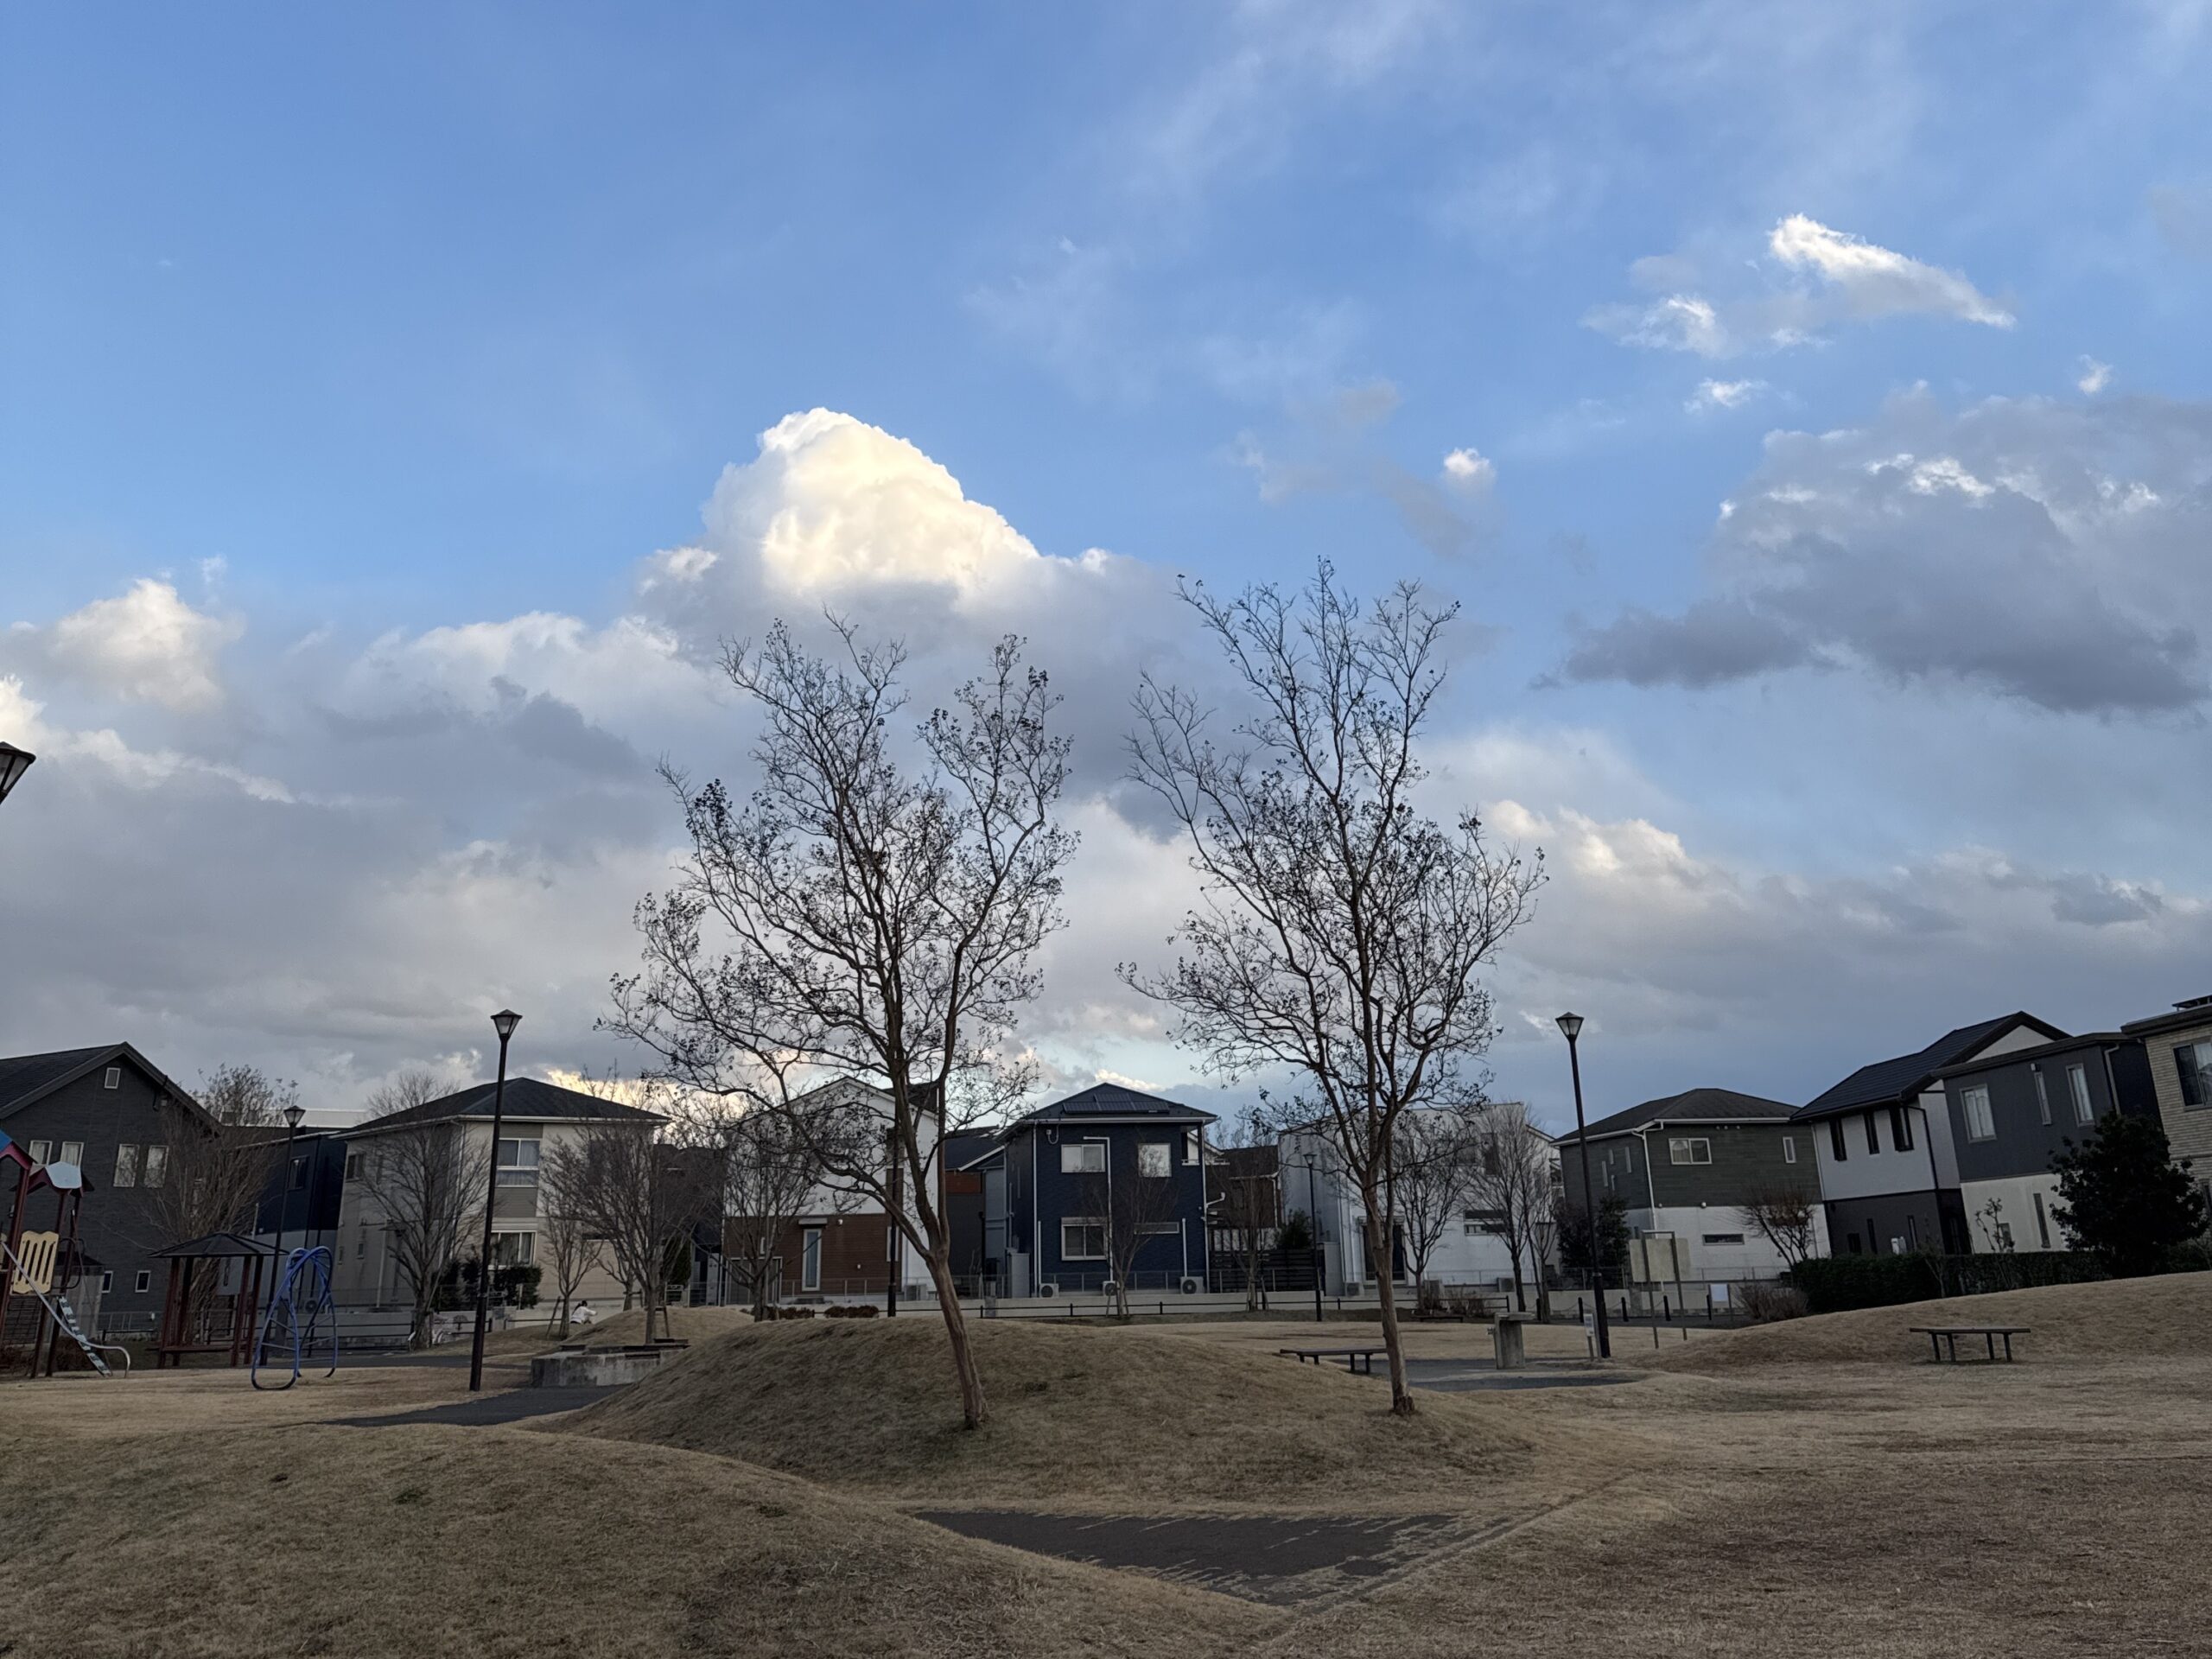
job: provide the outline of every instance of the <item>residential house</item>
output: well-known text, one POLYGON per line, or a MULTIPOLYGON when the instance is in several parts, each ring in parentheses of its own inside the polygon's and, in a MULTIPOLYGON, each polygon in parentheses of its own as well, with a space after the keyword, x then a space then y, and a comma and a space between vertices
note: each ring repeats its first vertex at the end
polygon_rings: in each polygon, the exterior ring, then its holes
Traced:
POLYGON ((2175 1158, 2193 1160, 2197 1178, 2212 1185, 2212 995, 2176 1002, 2171 1012, 2125 1024, 2122 1034, 2143 1043, 2157 1108, 2175 1158))
MULTIPOLYGON (((996 1274, 994 1251, 986 1249, 986 1189, 991 1175, 978 1161, 987 1162, 998 1145, 998 1132, 995 1128, 947 1136, 944 1144, 944 1190, 953 1274, 963 1295, 979 1294, 985 1281, 996 1274)), ((998 1177, 1002 1179, 1002 1160, 998 1177)))
POLYGON ((1941 1073, 1976 1059, 1999 1057, 2064 1039, 2068 1033, 2022 1011, 1950 1031, 1920 1050, 1862 1066, 1793 1114, 1793 1122, 1812 1132, 1831 1249, 1842 1254, 1899 1253, 1926 1249, 1964 1254, 1972 1248, 1948 1101, 1941 1073))
POLYGON ((2055 1215, 2058 1185, 2050 1162, 2069 1140, 2078 1143, 2107 1112, 2152 1115, 2157 1112, 2150 1062, 2139 1039, 2109 1032, 2085 1034, 1983 1057, 1939 1072, 1955 1154, 1969 1244, 1974 1252, 2042 1251, 2069 1249, 2072 1243, 2055 1215))
MULTIPOLYGON (((849 1177, 824 1177, 784 1225, 770 1300, 837 1300, 880 1298, 895 1282, 903 1299, 920 1299, 935 1294, 925 1258, 879 1198, 849 1177)), ((826 1138, 841 1144, 887 1147, 894 1104, 887 1090, 848 1077, 824 1084, 794 1102, 794 1109, 817 1116, 826 1138)), ((941 1157, 942 1115, 926 1096, 918 1103, 915 1140, 938 1207, 948 1204, 946 1161, 941 1157)), ((732 1214, 725 1222, 726 1240, 755 1224, 754 1217, 732 1214)), ((918 1214, 911 1195, 905 1195, 901 1170, 902 1204, 911 1219, 918 1214)), ((732 1281, 732 1297, 749 1300, 752 1287, 732 1281)), ((732 1243, 730 1254, 742 1260, 743 1249, 732 1243)))
POLYGON ((1216 1290, 1243 1290, 1255 1256, 1258 1259, 1261 1283, 1275 1287, 1311 1285, 1310 1262, 1283 1262, 1276 1255, 1283 1213, 1279 1146, 1268 1144, 1224 1148, 1208 1147, 1209 1254, 1216 1290))
MULTIPOLYGON (((1647 1241, 1631 1254, 1632 1275, 1640 1281, 1705 1283, 1775 1277, 1789 1263, 1746 1211, 1745 1205, 1760 1194, 1794 1195, 1813 1204, 1815 1219, 1811 1254, 1827 1253, 1813 1128, 1794 1122, 1795 1109, 1786 1103, 1715 1087, 1698 1087, 1618 1111, 1587 1125, 1592 1183, 1599 1204, 1616 1196, 1626 1203, 1625 1221, 1632 1237, 1647 1241)), ((1580 1155, 1574 1135, 1560 1137, 1567 1192, 1580 1205, 1581 1195, 1580 1155)))
MULTIPOLYGON (((1332 1294, 1358 1295, 1373 1290, 1377 1274, 1367 1243, 1364 1201, 1332 1138, 1318 1124, 1287 1130, 1277 1139, 1280 1179, 1286 1212, 1302 1212, 1311 1219, 1325 1292, 1332 1294)), ((1511 1257, 1497 1218, 1478 1208, 1471 1198, 1461 1205, 1459 1224, 1448 1227, 1432 1253, 1426 1270, 1430 1281, 1448 1287, 1510 1289, 1515 1282, 1511 1257)), ((1410 1268, 1402 1224, 1393 1231, 1390 1268, 1393 1284, 1410 1284, 1410 1268)), ((1524 1278, 1534 1280, 1535 1268, 1524 1259, 1524 1278)))
MULTIPOLYGON (((525 1076, 507 1078, 497 1146, 493 1140, 493 1084, 480 1084, 348 1129, 334 1260, 334 1293, 341 1302, 390 1306, 410 1302, 411 1294, 391 1238, 387 1200, 397 1201, 389 1172, 400 1154, 393 1138, 429 1133, 458 1135, 465 1139, 464 1160, 495 1158, 497 1198, 493 1210, 494 1263, 547 1266, 539 1237, 549 1221, 541 1193, 541 1170, 556 1147, 580 1143, 596 1122, 661 1121, 658 1114, 525 1076)), ((597 1252, 575 1298, 603 1309, 623 1305, 625 1287, 605 1252, 597 1252)), ((474 1260, 482 1217, 480 1198, 469 1200, 474 1217, 458 1258, 474 1260)), ((541 1289, 541 1303, 550 1311, 551 1298, 541 1289)))
POLYGON ((343 1196, 344 1174, 349 1143, 343 1129, 303 1130, 288 1140, 282 1129, 258 1132, 271 1138, 272 1165, 268 1181, 257 1206, 251 1235, 274 1248, 281 1236, 284 1249, 322 1247, 334 1249, 343 1196))
POLYGON ((79 1165, 86 1180, 79 1235, 84 1253, 101 1277, 100 1326, 105 1335, 152 1331, 159 1316, 166 1275, 154 1253, 171 1242, 159 1223, 156 1192, 168 1180, 172 1144, 179 1135, 221 1132, 194 1100, 126 1042, 0 1058, 0 1126, 36 1162, 79 1165))
POLYGON ((996 1212, 986 1208, 985 1228, 1003 1238, 1003 1293, 1016 1297, 1103 1291, 1111 1280, 1109 1236, 1123 1228, 1137 1241, 1129 1271, 1130 1290, 1205 1290, 1208 1273, 1206 1132, 1214 1115, 1117 1084, 1100 1084, 1031 1112, 1001 1130, 998 1149, 974 1165, 995 1164, 1005 1178, 996 1212))

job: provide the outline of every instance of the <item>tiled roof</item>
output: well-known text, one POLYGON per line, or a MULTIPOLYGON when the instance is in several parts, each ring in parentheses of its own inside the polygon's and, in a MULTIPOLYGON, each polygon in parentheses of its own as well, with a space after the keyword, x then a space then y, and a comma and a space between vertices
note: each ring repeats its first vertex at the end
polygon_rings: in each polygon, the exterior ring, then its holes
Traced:
MULTIPOLYGON (((505 1117, 519 1122, 564 1120, 658 1120, 661 1115, 528 1077, 517 1077, 507 1079, 503 1109, 505 1117)), ((490 1118, 493 1109, 494 1084, 483 1083, 357 1126, 350 1134, 371 1134, 394 1128, 466 1118, 490 1118)))
POLYGON ((1984 1046, 2018 1026, 2024 1025, 2053 1039, 2066 1037, 2065 1033, 2022 1011, 1948 1031, 1923 1050, 1863 1066, 1802 1108, 1796 1116, 1814 1117, 1871 1105, 1889 1103, 1916 1091, 1936 1072, 1971 1058, 1984 1046))
POLYGON ((118 1046, 110 1045, 35 1054, 0 1058, 0 1113, 3 1113, 25 1098, 41 1092, 115 1050, 118 1046))
POLYGON ((1101 1083, 1025 1115, 1019 1122, 1026 1124, 1097 1118, 1139 1118, 1204 1123, 1216 1121, 1215 1115, 1117 1084, 1101 1083))
POLYGON ((1587 1131, 1593 1136, 1633 1131, 1659 1122, 1787 1121, 1796 1109, 1786 1103, 1719 1088, 1698 1087, 1672 1096, 1648 1101, 1590 1123, 1587 1131))

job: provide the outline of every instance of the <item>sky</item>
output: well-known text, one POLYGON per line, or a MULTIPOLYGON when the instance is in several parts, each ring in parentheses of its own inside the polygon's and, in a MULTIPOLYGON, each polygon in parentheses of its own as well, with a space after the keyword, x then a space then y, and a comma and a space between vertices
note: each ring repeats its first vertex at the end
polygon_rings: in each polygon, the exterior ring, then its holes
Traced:
POLYGON ((1079 851, 1027 1034, 1046 1090, 1112 1077, 1218 1107, 1243 1098, 1116 978, 1116 962, 1161 964, 1192 887, 1183 854, 1126 782, 1118 744, 1139 673, 1220 689, 1176 582, 1299 583, 1325 558, 1363 592, 1408 578, 1463 607, 1431 749, 1433 799, 1548 863, 1539 911, 1495 963, 1491 1089, 1559 1124, 1572 1112, 1556 1012, 1579 1009, 1592 1113, 1708 1084, 1802 1102, 1852 1068, 2014 1007, 2092 1031, 2212 991, 2212 353, 2202 320, 2212 291, 2212 4, 1582 5, 1249 3, 883 8, 10 9, 0 36, 0 734, 41 757, 0 814, 0 1052, 129 1039, 186 1085, 224 1061, 260 1064, 336 1115, 404 1067, 487 1076, 493 1009, 519 1008, 521 1070, 634 1070, 641 1059, 594 1028, 682 833, 656 762, 745 784, 749 716, 716 664, 721 642, 836 612, 908 645, 916 705, 941 701, 1013 630, 1065 694, 1079 851))

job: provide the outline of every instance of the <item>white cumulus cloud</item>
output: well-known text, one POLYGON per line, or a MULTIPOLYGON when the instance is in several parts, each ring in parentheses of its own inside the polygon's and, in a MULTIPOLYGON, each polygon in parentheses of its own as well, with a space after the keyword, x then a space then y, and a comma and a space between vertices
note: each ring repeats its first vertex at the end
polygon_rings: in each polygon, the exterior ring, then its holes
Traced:
POLYGON ((1694 413, 1719 410, 1732 410, 1744 406, 1766 390, 1767 383, 1758 379, 1721 380, 1708 378, 1700 382, 1684 406, 1687 411, 1694 413))
POLYGON ((218 664, 221 652, 244 632, 241 622, 196 611, 168 582, 143 577, 120 595, 93 601, 42 629, 19 624, 10 642, 29 658, 101 695, 188 712, 213 708, 224 699, 218 664))
POLYGON ((2113 371, 2110 365, 2085 355, 2079 359, 2082 372, 2076 383, 2079 391, 2087 396, 2094 396, 2102 391, 2110 383, 2113 371))
POLYGON ((1496 470, 1494 463, 1471 447, 1454 448, 1445 456, 1441 469, 1447 483, 1456 489, 1471 493, 1486 491, 1495 482, 1496 470))

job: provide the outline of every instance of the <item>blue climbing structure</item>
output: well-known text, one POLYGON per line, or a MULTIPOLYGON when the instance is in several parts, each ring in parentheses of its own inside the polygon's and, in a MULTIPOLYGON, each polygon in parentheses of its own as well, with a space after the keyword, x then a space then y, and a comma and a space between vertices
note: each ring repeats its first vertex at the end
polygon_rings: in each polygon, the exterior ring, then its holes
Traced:
POLYGON ((273 1391, 291 1388, 327 1348, 324 1376, 335 1374, 339 1349, 338 1321, 332 1293, 332 1255, 327 1247, 292 1249, 283 1265, 254 1347, 249 1380, 257 1390, 273 1391), (264 1381, 264 1372, 282 1376, 282 1381, 264 1381))

